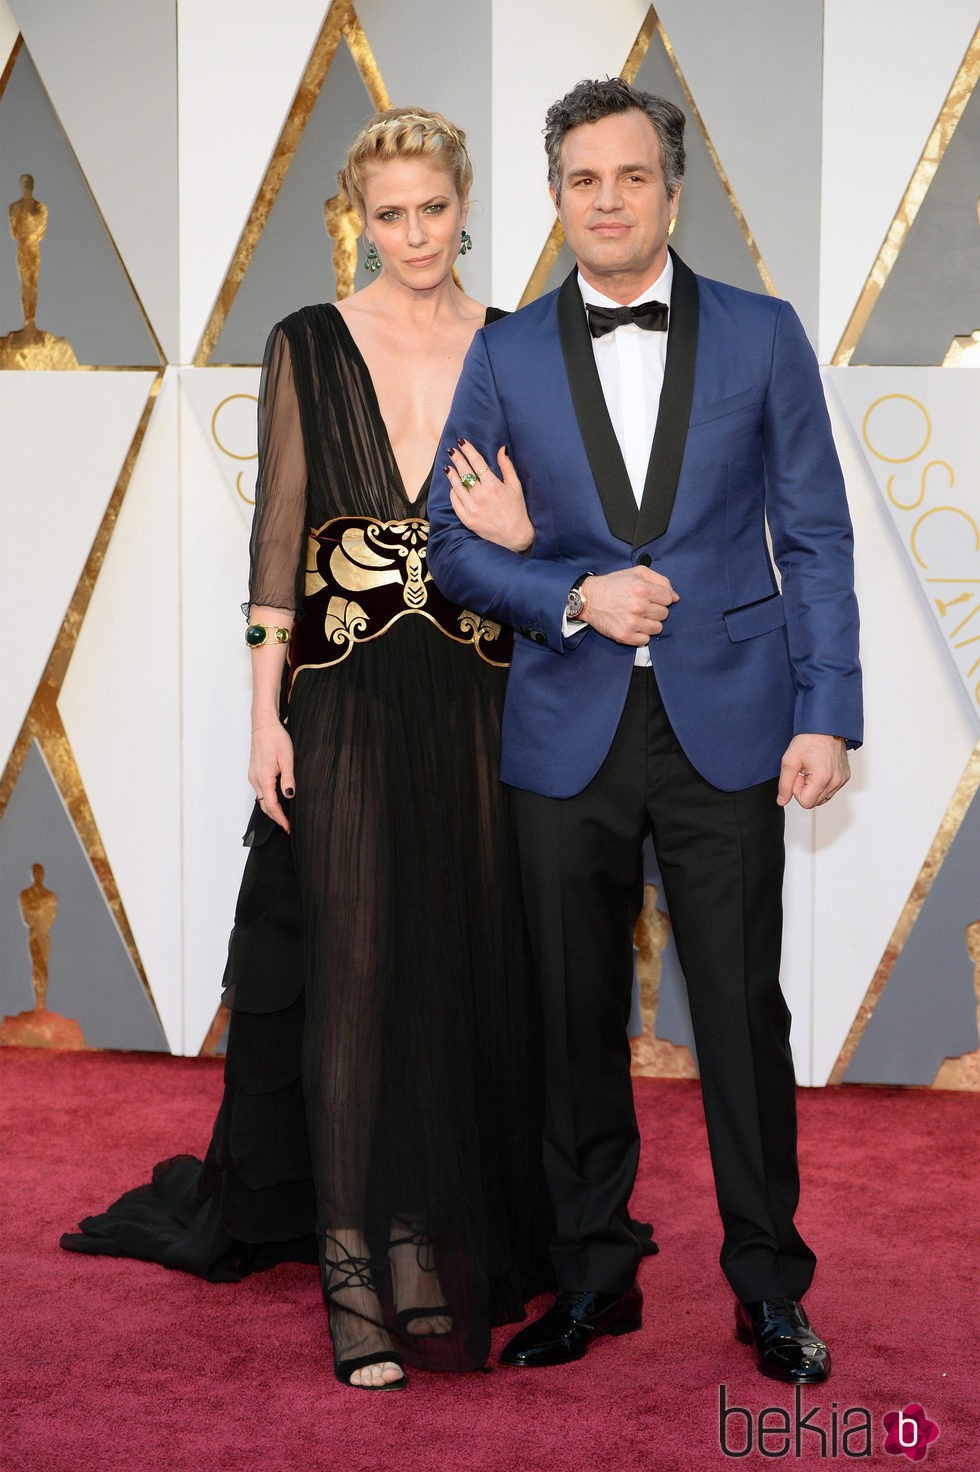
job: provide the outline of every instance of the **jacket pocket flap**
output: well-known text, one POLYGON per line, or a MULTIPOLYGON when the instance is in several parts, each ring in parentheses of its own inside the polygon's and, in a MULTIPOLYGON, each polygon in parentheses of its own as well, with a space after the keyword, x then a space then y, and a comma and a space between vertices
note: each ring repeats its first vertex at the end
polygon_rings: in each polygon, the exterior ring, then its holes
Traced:
POLYGON ((693 429, 701 425, 727 416, 744 409, 761 407, 768 389, 766 383, 753 386, 734 395, 702 404, 693 408, 689 420, 689 428, 693 429))
POLYGON ((745 640, 777 629, 785 625, 785 611, 781 595, 777 593, 767 598, 727 612, 723 616, 730 639, 734 642, 745 640))

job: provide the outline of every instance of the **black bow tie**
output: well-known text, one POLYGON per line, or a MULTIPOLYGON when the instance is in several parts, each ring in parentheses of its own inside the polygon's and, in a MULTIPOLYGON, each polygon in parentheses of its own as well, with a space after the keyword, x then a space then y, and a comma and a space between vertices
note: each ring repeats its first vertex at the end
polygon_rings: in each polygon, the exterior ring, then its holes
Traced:
POLYGON ((636 324, 641 329, 653 331, 666 331, 668 326, 668 305, 658 301, 649 301, 632 306, 606 307, 587 303, 586 307, 591 335, 597 339, 613 331, 620 325, 636 324))

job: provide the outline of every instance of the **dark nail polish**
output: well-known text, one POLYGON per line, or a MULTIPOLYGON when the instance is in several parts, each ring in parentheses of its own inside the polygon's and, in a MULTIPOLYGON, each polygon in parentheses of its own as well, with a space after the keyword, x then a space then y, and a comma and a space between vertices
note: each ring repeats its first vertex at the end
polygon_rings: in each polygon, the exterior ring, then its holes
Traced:
POLYGON ((448 475, 450 474, 451 468, 448 464, 443 467, 444 474, 448 475))
POLYGON ((291 786, 287 788, 283 789, 283 794, 287 799, 291 799, 294 795, 294 790, 291 786))
POLYGON ((462 448, 464 444, 464 440, 460 437, 457 442, 460 447, 462 448))

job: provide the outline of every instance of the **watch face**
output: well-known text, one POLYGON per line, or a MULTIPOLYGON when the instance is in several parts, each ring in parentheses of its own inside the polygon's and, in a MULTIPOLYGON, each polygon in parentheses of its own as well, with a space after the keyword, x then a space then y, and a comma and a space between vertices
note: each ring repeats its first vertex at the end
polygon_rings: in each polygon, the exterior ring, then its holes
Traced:
POLYGON ((573 589, 568 596, 566 604, 566 617, 571 620, 576 620, 581 613, 584 605, 584 599, 579 589, 573 589))

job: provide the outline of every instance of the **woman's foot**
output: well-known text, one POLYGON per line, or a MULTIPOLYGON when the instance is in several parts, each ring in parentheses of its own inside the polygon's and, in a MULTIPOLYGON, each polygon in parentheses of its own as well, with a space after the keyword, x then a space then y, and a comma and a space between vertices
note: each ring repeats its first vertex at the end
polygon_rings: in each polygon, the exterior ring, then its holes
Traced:
POLYGON ((402 1331, 418 1337, 447 1335, 452 1329, 452 1317, 443 1292, 435 1266, 432 1244, 422 1233, 414 1232, 396 1219, 392 1224, 389 1246, 389 1260, 395 1309, 393 1324, 402 1331))
POLYGON ((345 1383, 355 1388, 374 1390, 397 1389, 406 1387, 407 1383, 400 1361, 386 1360, 365 1366, 350 1372, 345 1383))
POLYGON ((384 1326, 380 1301, 375 1288, 375 1265, 367 1254, 365 1240, 361 1232, 341 1231, 336 1234, 327 1234, 320 1240, 321 1278, 334 1348, 335 1375, 339 1381, 354 1388, 376 1391, 403 1389, 407 1384, 401 1361, 384 1326))

